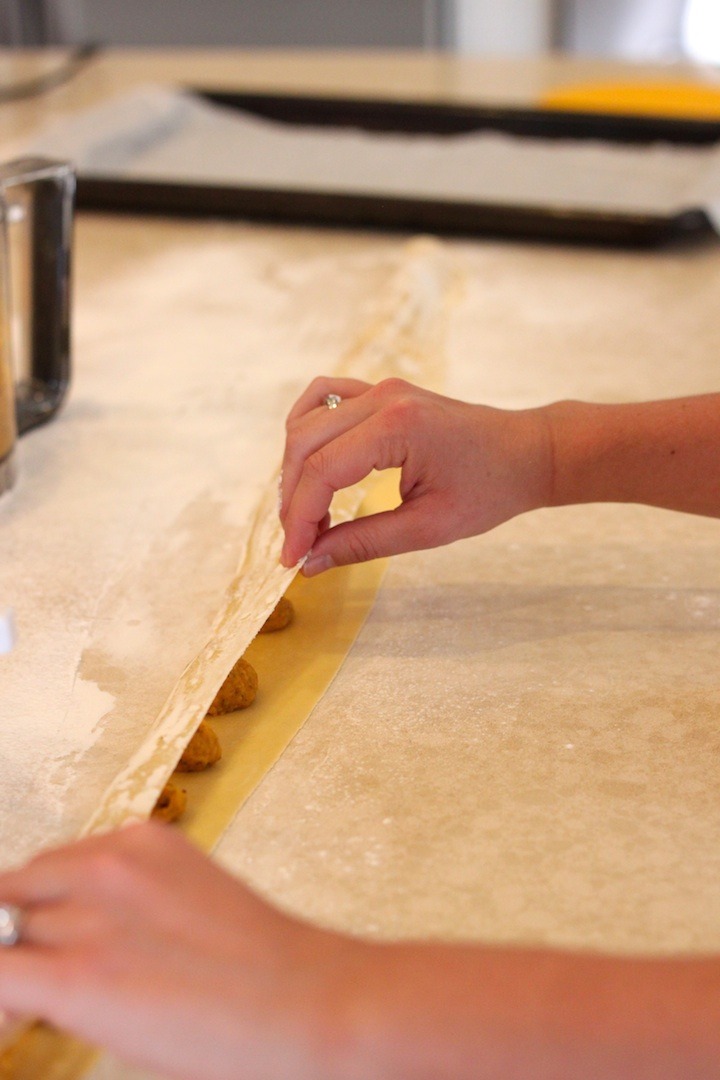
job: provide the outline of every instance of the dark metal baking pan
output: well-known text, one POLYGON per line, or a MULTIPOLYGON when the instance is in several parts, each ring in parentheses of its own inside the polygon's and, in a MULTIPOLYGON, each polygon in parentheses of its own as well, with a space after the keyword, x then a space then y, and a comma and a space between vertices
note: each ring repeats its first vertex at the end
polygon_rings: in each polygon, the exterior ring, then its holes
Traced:
MULTIPOLYGON (((77 206, 82 210, 243 219, 325 226, 510 237, 633 246, 655 246, 686 235, 709 233, 713 227, 701 207, 668 216, 483 203, 463 202, 237 186, 159 182, 135 178, 79 176, 77 206)), ((543 110, 495 108, 479 106, 225 92, 194 89, 194 93, 207 101, 294 126, 324 126, 381 132, 453 135, 487 129, 535 139, 599 139, 622 144, 648 144, 659 141, 681 145, 707 145, 720 141, 720 122, 543 110)))

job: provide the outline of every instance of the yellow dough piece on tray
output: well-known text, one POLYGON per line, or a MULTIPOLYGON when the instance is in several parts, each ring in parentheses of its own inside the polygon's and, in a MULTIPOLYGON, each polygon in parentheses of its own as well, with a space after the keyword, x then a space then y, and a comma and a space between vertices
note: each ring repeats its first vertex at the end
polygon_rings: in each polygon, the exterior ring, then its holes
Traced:
POLYGON ((250 663, 241 657, 233 667, 216 695, 207 712, 207 716, 216 716, 247 708, 255 699, 258 688, 258 678, 255 670, 250 663))
POLYGON ((219 761, 222 755, 222 750, 216 733, 210 724, 206 721, 202 721, 182 755, 176 767, 177 772, 195 772, 204 770, 219 761))

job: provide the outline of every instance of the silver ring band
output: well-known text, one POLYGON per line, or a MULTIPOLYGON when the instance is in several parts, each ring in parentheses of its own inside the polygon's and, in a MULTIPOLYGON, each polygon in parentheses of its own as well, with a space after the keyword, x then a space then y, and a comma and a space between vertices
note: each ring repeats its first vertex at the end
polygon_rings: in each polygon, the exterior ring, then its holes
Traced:
POLYGON ((333 393, 328 393, 323 399, 323 404, 329 409, 336 409, 342 401, 342 399, 340 395, 333 393))
POLYGON ((15 945, 21 938, 22 930, 23 914, 21 909, 15 905, 4 903, 0 903, 0 947, 7 947, 15 945))

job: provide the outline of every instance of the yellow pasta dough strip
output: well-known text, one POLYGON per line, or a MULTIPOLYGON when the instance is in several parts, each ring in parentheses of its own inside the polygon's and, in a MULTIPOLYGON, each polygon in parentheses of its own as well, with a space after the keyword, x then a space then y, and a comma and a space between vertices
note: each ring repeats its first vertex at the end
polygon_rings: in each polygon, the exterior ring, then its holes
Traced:
MULTIPOLYGON (((303 725, 340 668, 369 612, 387 566, 387 559, 338 569, 309 580, 298 576, 287 591, 296 611, 293 623, 282 633, 257 635, 245 654, 260 676, 258 696, 251 707, 237 714, 213 719, 223 750, 223 760, 213 769, 199 774, 183 774, 183 785, 188 791, 188 806, 179 828, 203 850, 212 851, 240 808, 303 725)), ((397 504, 397 475, 390 473, 377 477, 363 502, 362 513, 369 514, 397 504)))

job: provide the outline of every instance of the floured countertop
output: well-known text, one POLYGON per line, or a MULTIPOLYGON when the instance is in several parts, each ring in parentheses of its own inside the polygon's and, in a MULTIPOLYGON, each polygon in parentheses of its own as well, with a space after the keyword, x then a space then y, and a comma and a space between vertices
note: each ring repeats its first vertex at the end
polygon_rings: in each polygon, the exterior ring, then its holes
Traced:
MULTIPOLYGON (((517 519, 486 536, 392 560, 373 611, 339 675, 283 757, 239 813, 216 850, 218 859, 276 904, 324 925, 377 938, 435 938, 663 954, 717 952, 720 948, 720 885, 718 773, 720 698, 720 522, 641 507, 587 506, 540 511, 517 519)), ((720 251, 714 246, 645 255, 498 244, 459 244, 450 248, 465 285, 453 309, 448 338, 448 390, 458 396, 515 408, 567 396, 609 401, 717 390, 720 335, 715 299, 720 292, 720 251)), ((136 1080, 140 1075, 104 1057, 91 1080, 136 1080)))
MULTIPOLYGON (((481 538, 394 559, 372 613, 342 671, 295 742, 245 807, 219 847, 219 857, 277 903, 333 927, 381 938, 431 937, 662 953, 720 950, 720 885, 718 771, 720 736, 720 522, 635 506, 583 506, 533 512, 481 538)), ((720 335, 715 299, 720 292, 720 253, 716 247, 647 256, 487 244, 452 248, 466 275, 464 293, 453 311, 448 348, 448 389, 457 396, 515 408, 569 395, 607 401, 717 390, 720 335)))

